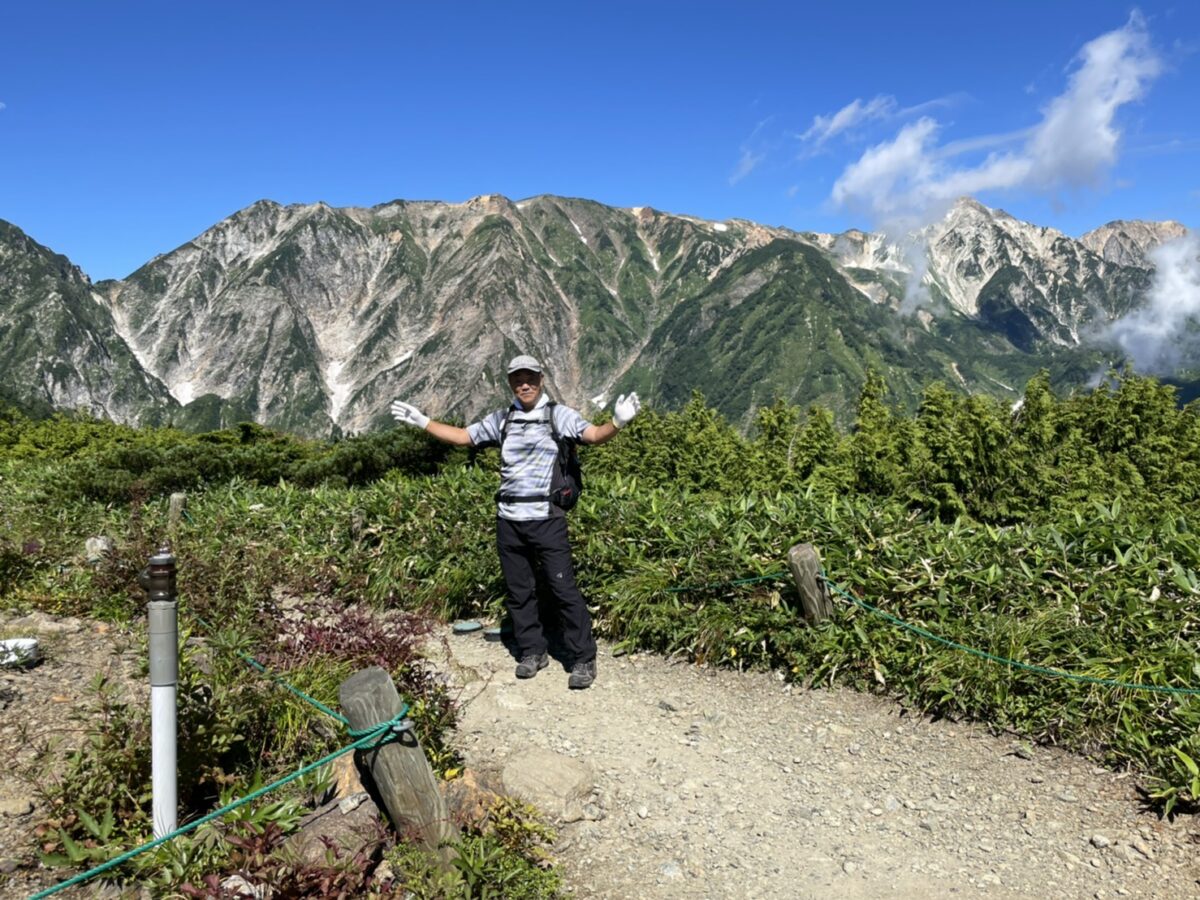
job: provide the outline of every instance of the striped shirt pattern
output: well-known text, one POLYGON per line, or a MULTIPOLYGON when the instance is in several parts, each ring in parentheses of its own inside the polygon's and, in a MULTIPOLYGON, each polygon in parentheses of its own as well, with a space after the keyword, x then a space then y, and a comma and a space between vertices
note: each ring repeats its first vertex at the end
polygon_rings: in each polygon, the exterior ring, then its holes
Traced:
MULTIPOLYGON (((543 392, 533 410, 525 412, 515 398, 510 408, 516 408, 504 442, 501 470, 501 493, 522 496, 544 496, 549 494, 557 452, 548 418, 547 397, 543 392)), ((548 518, 559 510, 547 502, 498 503, 498 517, 514 521, 528 521, 548 518)), ((468 434, 473 444, 498 442, 508 411, 506 407, 467 427, 468 434)), ((576 410, 557 403, 553 409, 557 430, 561 436, 578 440, 591 424, 576 410)))

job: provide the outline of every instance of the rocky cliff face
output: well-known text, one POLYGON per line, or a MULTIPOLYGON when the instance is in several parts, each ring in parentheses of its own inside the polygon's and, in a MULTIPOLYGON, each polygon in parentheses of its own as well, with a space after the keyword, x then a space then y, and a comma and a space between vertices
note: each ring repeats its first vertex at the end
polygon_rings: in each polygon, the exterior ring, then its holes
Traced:
POLYGON ((160 411, 170 407, 170 397, 164 385, 140 365, 116 330, 110 311, 100 302, 86 276, 65 257, 48 250, 11 225, 0 221, 0 369, 4 393, 12 400, 34 405, 68 409, 82 408, 95 415, 130 421, 156 421, 160 411))
POLYGON ((400 201, 368 209, 335 209, 322 205, 283 207, 266 201, 255 204, 104 290, 116 328, 145 368, 158 374, 181 405, 210 394, 262 421, 313 433, 368 428, 393 396, 406 396, 443 416, 469 417, 504 400, 504 358, 521 351, 539 354, 552 374, 552 390, 571 403, 605 397, 666 314, 740 254, 765 239, 754 226, 737 227, 665 215, 649 209, 620 210, 581 200, 541 197, 517 204, 495 195, 456 204, 400 201))
POLYGON ((1081 244, 1107 261, 1119 266, 1149 267, 1146 254, 1163 243, 1181 238, 1187 234, 1187 230, 1181 223, 1173 221, 1155 222, 1116 220, 1085 234, 1080 239, 1081 244))
POLYGON ((1030 353, 1042 344, 1077 347, 1092 329, 1132 309, 1148 286, 1152 268, 1145 255, 1152 248, 1187 232, 1179 223, 1114 222, 1075 240, 1054 229, 1036 226, 964 197, 942 219, 901 245, 880 236, 851 231, 841 235, 815 235, 814 240, 834 257, 857 287, 878 301, 927 310, 932 315, 952 310, 1001 334, 1022 350, 1030 353))
POLYGON ((384 423, 389 399, 404 396, 439 417, 473 418, 506 398, 503 362, 518 351, 537 354, 549 368, 551 393, 574 406, 600 407, 618 390, 638 388, 650 402, 677 404, 698 388, 735 420, 777 397, 847 408, 868 365, 885 371, 904 400, 934 377, 975 390, 1010 392, 1036 368, 1079 347, 1090 328, 1136 305, 1151 273, 1145 253, 1180 232, 1177 223, 1111 223, 1077 241, 967 200, 906 245, 856 230, 839 235, 799 233, 738 220, 711 222, 645 208, 619 209, 584 200, 544 196, 517 202, 492 194, 459 204, 396 201, 367 209, 257 202, 122 280, 91 287, 79 270, 9 227, 0 232, 0 365, 18 391, 127 420, 163 419, 208 428, 248 418, 308 434, 360 431, 384 423))

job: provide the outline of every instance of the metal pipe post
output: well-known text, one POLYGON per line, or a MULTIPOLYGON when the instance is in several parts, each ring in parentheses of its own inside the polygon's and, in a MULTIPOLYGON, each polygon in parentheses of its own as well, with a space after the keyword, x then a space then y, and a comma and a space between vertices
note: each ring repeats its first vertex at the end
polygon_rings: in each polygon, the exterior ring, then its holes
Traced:
POLYGON ((176 563, 169 546, 164 545, 148 562, 147 567, 139 574, 139 583, 148 595, 152 744, 152 795, 154 836, 159 839, 177 828, 177 720, 178 642, 176 574, 176 563))

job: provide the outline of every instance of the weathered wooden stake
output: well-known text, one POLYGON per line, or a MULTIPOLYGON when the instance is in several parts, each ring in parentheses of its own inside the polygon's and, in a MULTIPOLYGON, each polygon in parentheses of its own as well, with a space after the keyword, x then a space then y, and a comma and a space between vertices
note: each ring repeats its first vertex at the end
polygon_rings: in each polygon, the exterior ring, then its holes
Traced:
POLYGON ((170 494, 168 513, 168 533, 173 541, 176 537, 181 520, 187 505, 187 497, 186 493, 179 492, 170 494))
MULTIPOLYGON (((356 751, 356 758, 360 769, 369 771, 394 826, 400 831, 417 832, 428 851, 440 851, 444 862, 451 858, 451 850, 440 846, 458 836, 433 772, 413 731, 409 728, 377 748, 356 751)), ((339 703, 354 730, 369 729, 394 717, 403 706, 392 679, 384 669, 374 666, 355 673, 342 683, 339 689, 339 703)))
POLYGON ((819 577, 822 567, 818 552, 812 544, 802 543, 792 547, 788 554, 788 566, 792 573, 801 601, 804 617, 811 624, 816 624, 833 615, 833 606, 830 592, 824 580, 819 577))

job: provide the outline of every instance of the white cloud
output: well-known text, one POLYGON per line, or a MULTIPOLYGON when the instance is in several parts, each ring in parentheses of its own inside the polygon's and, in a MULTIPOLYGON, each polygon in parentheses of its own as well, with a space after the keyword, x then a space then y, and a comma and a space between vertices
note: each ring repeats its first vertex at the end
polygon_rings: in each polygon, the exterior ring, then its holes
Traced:
POLYGON ((873 120, 883 119, 895 114, 898 106, 894 97, 880 94, 865 103, 857 98, 833 114, 822 116, 815 116, 812 124, 799 138, 804 142, 812 142, 810 152, 815 152, 830 139, 854 127, 873 120))
POLYGON ((944 144, 939 142, 940 125, 928 115, 903 127, 893 140, 869 148, 857 161, 847 166, 833 187, 831 198, 836 204, 868 215, 887 231, 908 230, 937 219, 957 196, 993 190, 1035 190, 1047 193, 1099 185, 1117 160, 1121 132, 1115 120, 1119 108, 1140 98, 1163 65, 1151 46, 1142 15, 1134 13, 1125 26, 1094 39, 1082 47, 1065 91, 1045 105, 1040 122, 1028 129, 1010 134, 976 137, 944 144), (1021 143, 1016 149, 993 151, 975 165, 954 162, 961 156, 1009 143, 1021 143))
POLYGON ((762 138, 763 131, 771 122, 774 117, 770 116, 759 122, 740 147, 740 158, 733 172, 729 178, 729 184, 734 185, 751 173, 767 156, 773 145, 771 141, 762 138))
POLYGON ((762 161, 766 156, 765 152, 756 153, 749 149, 743 148, 741 157, 734 171, 730 176, 729 181, 731 185, 737 184, 741 180, 752 172, 762 161))
POLYGON ((0 111, 2 111, 6 109, 6 105, 4 102, 0 102, 0 111))
POLYGON ((1187 343, 1194 343, 1194 330, 1200 322, 1200 234, 1191 233, 1155 248, 1147 255, 1156 268, 1146 305, 1112 324, 1109 334, 1141 372, 1155 374, 1166 374, 1174 371, 1180 364, 1194 364, 1196 360, 1187 358, 1187 343))
POLYGON ((909 118, 922 115, 933 109, 955 105, 966 97, 960 93, 937 98, 904 108, 899 107, 894 96, 880 94, 865 102, 858 98, 832 114, 815 116, 812 125, 802 134, 797 135, 800 142, 805 145, 800 152, 800 159, 815 155, 823 149, 825 144, 838 135, 850 135, 863 130, 862 126, 875 122, 909 118))

